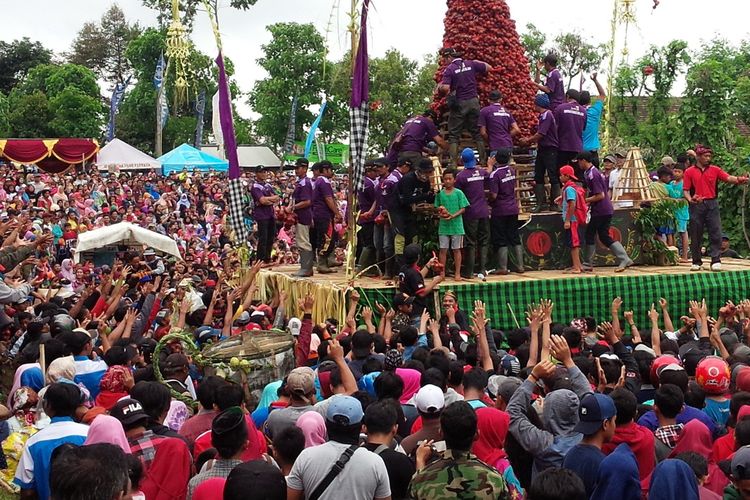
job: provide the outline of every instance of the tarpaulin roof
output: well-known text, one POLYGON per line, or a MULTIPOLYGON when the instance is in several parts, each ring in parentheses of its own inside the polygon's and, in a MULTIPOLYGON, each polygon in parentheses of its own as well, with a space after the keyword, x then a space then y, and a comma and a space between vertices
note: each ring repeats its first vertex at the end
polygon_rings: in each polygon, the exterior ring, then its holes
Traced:
POLYGON ((74 260, 78 262, 82 253, 118 243, 129 245, 142 245, 174 256, 181 260, 180 251, 175 241, 169 237, 127 222, 123 222, 95 229, 79 234, 74 256, 74 260))
POLYGON ((228 161, 213 156, 197 149, 185 143, 171 151, 158 158, 158 160, 162 166, 163 172, 166 175, 172 172, 193 171, 210 171, 226 172, 228 169, 228 161))
POLYGON ((158 169, 162 165, 154 158, 119 139, 115 138, 100 149, 97 156, 96 165, 101 170, 119 171, 120 170, 135 170, 158 169))
POLYGON ((0 158, 13 162, 23 164, 35 164, 44 171, 51 173, 59 173, 68 169, 71 165, 81 163, 90 159, 99 151, 99 146, 97 141, 93 139, 69 138, 62 138, 58 139, 0 139, 0 158))

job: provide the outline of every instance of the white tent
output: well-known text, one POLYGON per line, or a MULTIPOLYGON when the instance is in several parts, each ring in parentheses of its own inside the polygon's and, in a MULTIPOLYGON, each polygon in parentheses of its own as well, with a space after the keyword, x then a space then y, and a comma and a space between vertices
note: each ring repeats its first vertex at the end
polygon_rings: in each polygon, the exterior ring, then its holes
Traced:
MULTIPOLYGON (((268 167, 279 167, 282 163, 278 156, 275 155, 271 149, 265 146, 237 146, 238 160, 241 167, 246 168, 255 168, 261 165, 268 167)), ((217 146, 212 145, 202 146, 201 150, 215 156, 223 158, 223 150, 217 146)))
POLYGON ((115 172, 127 170, 135 170, 160 169, 161 165, 157 160, 124 142, 119 139, 115 138, 100 149, 98 154, 96 164, 99 170, 105 170, 111 172, 115 172))
POLYGON ((102 248, 108 245, 119 244, 134 246, 142 245, 176 257, 181 260, 180 251, 175 241, 169 237, 127 222, 123 222, 108 226, 99 228, 79 234, 74 256, 74 261, 79 262, 81 253, 102 248))

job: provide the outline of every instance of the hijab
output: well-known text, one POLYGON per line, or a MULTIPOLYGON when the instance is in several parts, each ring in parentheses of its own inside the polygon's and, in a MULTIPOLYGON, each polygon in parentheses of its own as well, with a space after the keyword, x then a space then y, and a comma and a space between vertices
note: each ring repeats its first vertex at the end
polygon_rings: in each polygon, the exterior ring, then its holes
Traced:
POLYGON ((405 368, 396 368, 395 373, 403 380, 404 388, 400 400, 401 404, 407 404, 410 399, 418 392, 420 388, 421 373, 415 369, 405 368))
POLYGON ((476 409, 477 421, 478 435, 472 447, 472 452, 482 461, 493 467, 495 467, 499 460, 506 458, 506 454, 504 450, 505 439, 507 435, 510 423, 508 414, 495 408, 487 407, 476 409))
POLYGON ((627 444, 622 443, 600 463, 596 486, 589 500, 641 500, 641 488, 638 465, 635 456, 627 444))
POLYGON ((76 281, 76 277, 72 259, 64 259, 61 264, 61 269, 60 274, 64 279, 68 279, 72 283, 76 281))
POLYGON ((649 489, 648 500, 698 500, 699 498, 697 479, 693 471, 687 463, 676 459, 667 459, 657 465, 651 478, 649 489))
POLYGON ((680 434, 674 448, 670 453, 669 458, 676 458, 680 453, 693 452, 705 457, 709 460, 708 467, 708 475, 704 482, 703 487, 719 495, 723 493, 724 488, 729 484, 729 480, 716 463, 709 458, 712 454, 713 447, 711 431, 699 419, 694 419, 687 423, 680 434))
POLYGON ((57 382, 72 382, 76 374, 75 360, 74 360, 73 356, 65 356, 54 360, 50 363, 46 373, 47 383, 49 384, 57 382))
POLYGON ((96 398, 96 406, 100 406, 110 410, 118 400, 129 395, 125 384, 128 377, 129 368, 122 365, 114 365, 109 367, 100 380, 100 392, 96 398))
POLYGON ((297 420, 296 425, 302 430, 305 437, 305 448, 319 445, 325 443, 327 440, 327 432, 325 422, 321 414, 316 411, 307 411, 300 416, 297 420))
POLYGON ((93 444, 106 443, 115 445, 119 447, 127 454, 131 454, 131 449, 126 436, 122 425, 120 421, 114 417, 104 414, 97 415, 90 425, 84 445, 89 445, 93 444))

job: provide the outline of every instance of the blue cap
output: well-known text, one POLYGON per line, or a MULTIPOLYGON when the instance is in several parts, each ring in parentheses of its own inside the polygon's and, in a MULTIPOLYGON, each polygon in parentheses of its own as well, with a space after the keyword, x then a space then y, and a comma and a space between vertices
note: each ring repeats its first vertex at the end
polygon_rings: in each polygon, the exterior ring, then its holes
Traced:
POLYGON ((502 357, 501 361, 500 372, 501 375, 510 376, 515 376, 519 375, 520 371, 520 363, 517 357, 509 354, 502 357))
POLYGON ((364 416, 361 404, 358 400, 350 396, 344 396, 338 395, 331 398, 326 414, 326 419, 330 422, 345 426, 357 424, 361 422, 364 416))
POLYGON ((474 169, 477 163, 475 156, 473 148, 465 148, 461 154, 462 161, 464 168, 474 169))
POLYGON ((593 435, 600 429, 604 421, 608 420, 616 415, 616 408, 614 402, 611 397, 603 394, 595 393, 590 393, 583 397, 580 403, 579 410, 579 422, 575 428, 575 432, 579 432, 585 435, 593 435))
POLYGON ((548 109, 550 108, 550 100, 548 95, 543 93, 536 95, 534 101, 535 105, 536 105, 543 108, 548 109))

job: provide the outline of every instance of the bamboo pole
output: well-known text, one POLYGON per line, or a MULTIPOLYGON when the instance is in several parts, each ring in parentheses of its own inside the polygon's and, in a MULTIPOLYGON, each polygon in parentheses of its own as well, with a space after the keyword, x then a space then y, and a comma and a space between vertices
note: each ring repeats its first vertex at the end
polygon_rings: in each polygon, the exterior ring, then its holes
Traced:
POLYGON ((604 151, 610 151, 611 129, 611 115, 614 72, 614 56, 616 41, 618 13, 619 0, 613 0, 613 12, 611 22, 611 36, 609 46, 608 76, 607 81, 607 92, 605 106, 605 127, 603 145, 604 151))
MULTIPOLYGON (((348 213, 347 227, 348 235, 348 248, 345 254, 347 260, 345 264, 346 274, 347 281, 352 280, 355 274, 356 244, 357 246, 355 207, 357 199, 357 194, 353 184, 354 170, 352 151, 350 144, 349 153, 349 164, 347 169, 348 179, 348 199, 347 203, 348 213)), ((353 78, 355 69, 356 57, 358 46, 359 30, 357 24, 357 6, 358 0, 351 0, 350 15, 350 23, 349 27, 351 48, 351 77, 353 78)))

